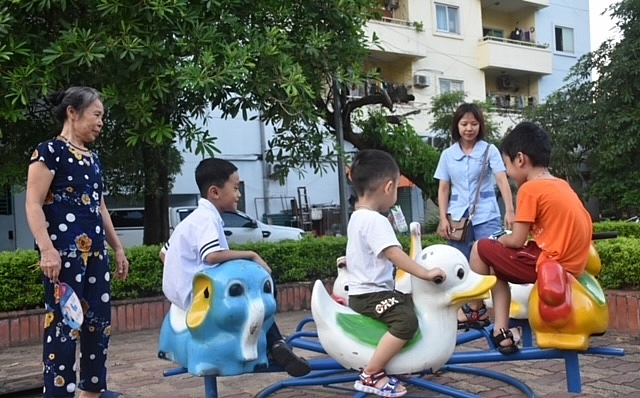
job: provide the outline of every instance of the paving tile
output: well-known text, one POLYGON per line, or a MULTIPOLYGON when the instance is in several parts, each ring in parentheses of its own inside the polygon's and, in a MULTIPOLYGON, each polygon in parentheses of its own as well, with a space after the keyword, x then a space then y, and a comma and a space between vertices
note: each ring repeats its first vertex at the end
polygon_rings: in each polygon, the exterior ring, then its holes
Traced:
MULTIPOLYGON (((491 363, 478 363, 469 366, 503 373, 516 378, 528 385, 539 398, 640 398, 640 336, 611 331, 604 336, 593 338, 592 345, 625 348, 625 357, 591 356, 580 356, 582 380, 582 393, 567 393, 564 362, 560 360, 510 361, 491 363)), ((174 364, 157 358, 158 329, 130 332, 114 332, 111 341, 108 360, 109 388, 126 394, 128 398, 201 398, 205 395, 203 379, 185 374, 168 377, 163 376, 164 371, 175 368, 174 364)), ((424 376, 428 380, 489 398, 516 397, 525 396, 519 390, 498 380, 485 377, 448 371, 424 376)), ((33 388, 39 388, 41 346, 37 344, 27 346, 0 348, 0 380, 6 381, 19 376, 28 378, 33 388)), ((218 378, 218 396, 222 398, 247 398, 254 397, 265 388, 288 377, 283 373, 261 373, 257 374, 218 378)), ((280 398, 333 398, 353 396, 350 382, 328 387, 319 386, 283 389, 271 395, 280 398)), ((309 310, 277 313, 277 322, 283 333, 292 333, 300 321, 310 316, 309 310)), ((409 386, 409 397, 442 397, 443 395, 409 386)), ((485 341, 473 341, 455 349, 459 351, 480 350, 488 349, 485 341)), ((310 358, 322 357, 324 355, 295 349, 300 353, 310 358)), ((41 393, 21 393, 20 397, 27 398, 41 397, 41 393)), ((313 323, 306 325, 304 330, 313 330, 313 323)))

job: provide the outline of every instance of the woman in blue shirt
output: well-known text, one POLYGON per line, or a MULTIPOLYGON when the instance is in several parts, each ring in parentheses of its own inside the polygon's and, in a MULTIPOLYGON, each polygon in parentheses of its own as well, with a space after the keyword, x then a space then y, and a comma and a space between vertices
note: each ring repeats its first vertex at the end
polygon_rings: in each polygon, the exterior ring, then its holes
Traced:
MULTIPOLYGON (((460 250, 468 259, 474 241, 489 236, 502 228, 501 215, 494 189, 494 180, 498 187, 505 204, 504 228, 510 229, 515 217, 511 191, 507 178, 504 164, 499 151, 495 146, 485 141, 485 123, 482 111, 475 103, 463 103, 457 108, 452 125, 452 138, 453 144, 442 152, 434 176, 439 180, 438 199, 440 221, 438 228, 438 234, 448 240, 448 244, 460 250), (459 220, 463 217, 468 217, 479 186, 480 190, 472 219, 472 225, 465 241, 450 241, 451 226, 447 219, 449 213, 453 220, 459 220), (479 181, 482 170, 485 151, 488 147, 486 170, 481 181, 479 181)), ((481 321, 485 325, 488 321, 485 308, 471 309, 465 304, 462 309, 468 320, 481 321)), ((462 314, 458 318, 465 318, 462 314)))

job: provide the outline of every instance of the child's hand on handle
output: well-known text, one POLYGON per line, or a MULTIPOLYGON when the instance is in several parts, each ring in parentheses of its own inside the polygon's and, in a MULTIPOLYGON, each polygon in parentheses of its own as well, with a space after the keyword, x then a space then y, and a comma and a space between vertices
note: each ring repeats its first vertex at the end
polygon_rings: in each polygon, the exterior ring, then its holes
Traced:
POLYGON ((424 275, 422 279, 428 280, 433 282, 437 284, 440 284, 446 280, 446 275, 444 271, 442 269, 438 268, 435 268, 431 269, 425 269, 425 271, 424 275))
POLYGON ((252 256, 250 259, 250 260, 255 262, 261 266, 270 273, 272 272, 271 268, 268 265, 257 253, 253 252, 252 251, 252 256))

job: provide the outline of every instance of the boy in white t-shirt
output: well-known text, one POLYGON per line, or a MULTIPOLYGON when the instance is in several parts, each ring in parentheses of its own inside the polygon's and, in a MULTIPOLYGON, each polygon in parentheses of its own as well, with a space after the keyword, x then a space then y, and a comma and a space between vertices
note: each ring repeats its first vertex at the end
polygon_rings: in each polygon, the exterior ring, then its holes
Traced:
MULTIPOLYGON (((270 272, 271 270, 264 260, 253 251, 230 250, 223 228, 223 221, 219 213, 226 211, 236 211, 241 194, 239 190, 240 178, 235 165, 223 159, 209 158, 200 162, 195 171, 195 177, 201 196, 197 208, 178 225, 161 251, 160 256, 164 263, 163 276, 163 292, 171 302, 184 310, 188 310, 192 300, 192 281, 195 274, 206 267, 218 266, 227 261, 237 259, 246 259, 256 262, 270 272)), ((293 376, 298 377, 309 373, 311 369, 309 363, 303 358, 296 355, 284 340, 275 322, 267 332, 267 343, 271 358, 293 376)))
POLYGON ((347 232, 348 239, 346 255, 349 266, 349 306, 357 312, 382 321, 389 327, 388 331, 381 339, 370 361, 362 371, 354 386, 359 391, 387 397, 398 397, 406 394, 407 390, 396 378, 387 376, 384 369, 387 364, 415 334, 418 328, 418 322, 411 296, 394 290, 393 270, 395 266, 420 278, 440 283, 446 278, 445 273, 439 268, 428 270, 415 263, 403 250, 388 219, 379 212, 386 212, 396 203, 398 183, 400 176, 399 168, 394 160, 388 153, 378 150, 363 150, 356 154, 350 172, 351 183, 358 197, 354 212, 349 221, 347 232))

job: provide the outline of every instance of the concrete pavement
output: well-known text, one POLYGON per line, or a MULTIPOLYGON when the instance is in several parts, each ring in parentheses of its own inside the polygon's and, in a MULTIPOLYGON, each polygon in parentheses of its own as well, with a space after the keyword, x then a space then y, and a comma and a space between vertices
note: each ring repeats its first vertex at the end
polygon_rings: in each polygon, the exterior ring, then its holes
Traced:
MULTIPOLYGON (((582 375, 582 393, 572 394, 567 392, 564 363, 560 360, 517 361, 472 365, 508 374, 525 383, 541 398, 561 397, 604 398, 640 397, 640 337, 610 332, 604 336, 592 338, 592 345, 623 348, 626 354, 622 357, 587 355, 580 356, 582 375)), ((204 379, 184 374, 163 378, 163 371, 174 368, 174 364, 157 358, 158 329, 116 334, 112 336, 108 358, 109 389, 121 392, 129 398, 145 397, 164 398, 187 398, 204 396, 204 379)), ((40 359, 41 352, 40 344, 20 347, 11 347, 0 352, 0 386, 19 386, 24 389, 41 387, 40 374, 42 367, 40 359)), ((500 381, 483 377, 450 372, 426 376, 430 380, 486 397, 513 397, 524 396, 520 391, 500 381)), ((253 397, 266 387, 287 377, 286 373, 263 373, 219 378, 218 393, 220 397, 237 398, 253 397)), ((310 397, 327 398, 352 396, 353 392, 324 387, 306 387, 282 390, 272 396, 281 397, 310 397)), ((284 334, 291 334, 299 322, 310 315, 309 311, 279 312, 276 317, 280 328, 284 334)), ((409 396, 429 397, 442 396, 435 393, 411 388, 409 396)), ((482 341, 477 341, 456 349, 483 348, 487 345, 482 341)), ((16 397, 34 398, 42 395, 32 392, 20 392, 16 397)), ((295 349, 307 357, 322 356, 316 353, 295 349)), ((350 388, 351 382, 337 386, 341 388, 350 388)))

